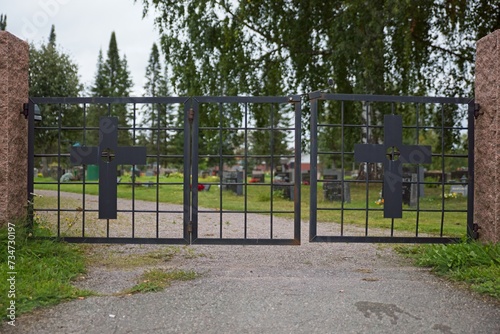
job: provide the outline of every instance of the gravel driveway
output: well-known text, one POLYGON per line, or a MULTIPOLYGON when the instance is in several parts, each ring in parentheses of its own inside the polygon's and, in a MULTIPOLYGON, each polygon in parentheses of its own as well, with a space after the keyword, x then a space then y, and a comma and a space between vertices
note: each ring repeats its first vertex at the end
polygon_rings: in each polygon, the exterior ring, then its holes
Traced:
MULTIPOLYGON (((445 334, 472 333, 500 333, 500 308, 498 303, 480 297, 432 275, 425 269, 412 267, 409 261, 395 254, 390 246, 369 244, 331 244, 309 243, 304 239, 301 246, 220 246, 196 245, 185 247, 171 259, 159 267, 197 271, 201 275, 192 281, 176 282, 162 292, 117 296, 113 294, 133 285, 138 276, 148 267, 139 267, 111 270, 97 266, 91 267, 86 277, 74 284, 99 292, 104 295, 68 302, 19 317, 15 328, 3 326, 0 331, 8 333, 258 333, 441 333, 445 334)), ((129 254, 159 251, 166 246, 152 245, 98 245, 93 248, 95 252, 129 254)), ((306 236, 309 228, 304 223, 301 235, 306 236)))

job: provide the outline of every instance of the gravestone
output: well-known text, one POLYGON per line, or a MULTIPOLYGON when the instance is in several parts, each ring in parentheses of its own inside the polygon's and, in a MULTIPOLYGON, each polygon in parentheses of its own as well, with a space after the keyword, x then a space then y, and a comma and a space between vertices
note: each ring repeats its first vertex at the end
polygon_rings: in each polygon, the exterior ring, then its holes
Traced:
POLYGON ((264 183, 265 181, 265 173, 259 170, 255 170, 252 172, 252 176, 251 176, 254 183, 264 183))
POLYGON ((243 195, 243 171, 223 171, 222 174, 222 189, 231 191, 238 195, 243 195))
POLYGON ((468 186, 466 185, 451 185, 449 193, 451 194, 456 193, 454 194, 459 194, 465 197, 469 196, 468 195, 468 186))
POLYGON ((402 192, 403 204, 409 205, 411 207, 415 207, 417 204, 417 199, 418 193, 417 182, 418 178, 416 173, 404 173, 402 181, 402 192))
POLYGON ((283 166, 277 166, 274 174, 273 183, 273 191, 282 191, 284 199, 294 200, 294 175, 293 170, 288 170, 283 166))
POLYGON ((303 184, 310 184, 310 171, 305 171, 307 172, 301 172, 301 180, 303 184))
POLYGON ((347 182, 342 182, 342 173, 340 170, 326 169, 323 172, 323 188, 324 200, 329 201, 342 201, 350 203, 351 199, 350 192, 350 184, 347 182))

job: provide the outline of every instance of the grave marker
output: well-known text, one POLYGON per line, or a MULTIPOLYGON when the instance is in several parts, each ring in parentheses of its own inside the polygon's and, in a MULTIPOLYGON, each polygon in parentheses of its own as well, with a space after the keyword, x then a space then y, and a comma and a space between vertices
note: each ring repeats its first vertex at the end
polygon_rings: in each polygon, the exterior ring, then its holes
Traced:
POLYGON ((339 170, 326 169, 323 172, 323 188, 324 199, 328 201, 344 201, 350 203, 351 199, 350 192, 350 185, 347 181, 342 183, 342 172, 339 170))
POLYGON ((243 195, 243 171, 223 171, 222 174, 222 189, 231 191, 238 195, 243 195))

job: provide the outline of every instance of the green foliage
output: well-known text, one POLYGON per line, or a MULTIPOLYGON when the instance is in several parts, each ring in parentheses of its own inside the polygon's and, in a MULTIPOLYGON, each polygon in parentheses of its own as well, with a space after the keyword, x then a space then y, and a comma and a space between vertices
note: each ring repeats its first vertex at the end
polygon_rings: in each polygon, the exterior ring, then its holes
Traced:
MULTIPOLYGON (((16 280, 16 316, 36 308, 56 304, 62 301, 92 295, 92 292, 75 288, 70 282, 85 271, 85 258, 79 247, 52 240, 32 239, 31 233, 41 236, 48 236, 48 231, 36 226, 33 231, 29 230, 23 221, 16 223, 15 234, 15 269, 17 273, 16 280)), ((0 230, 1 250, 0 265, 2 269, 0 276, 0 307, 5 310, 9 301, 7 297, 7 272, 11 271, 7 269, 7 228, 3 226, 0 230)))
POLYGON ((435 273, 445 276, 457 281, 462 281, 470 284, 471 288, 476 291, 487 294, 500 299, 500 244, 482 244, 478 242, 463 242, 458 244, 440 245, 429 245, 414 247, 400 247, 396 250, 413 258, 418 265, 432 268, 435 273))
MULTIPOLYGON (((133 85, 128 67, 126 56, 120 57, 115 33, 112 31, 106 58, 105 60, 101 49, 99 52, 97 64, 97 69, 93 86, 89 89, 93 97, 125 97, 129 96, 133 85)), ((128 127, 131 116, 131 112, 126 105, 119 105, 114 104, 110 105, 91 105, 87 111, 87 127, 98 127, 100 117, 107 116, 113 116, 118 118, 118 123, 120 127, 128 127)), ((121 145, 130 145, 131 134, 127 131, 119 131, 118 136, 118 143, 121 145)), ((98 141, 98 133, 89 131, 87 135, 87 140, 86 145, 97 145, 98 141)))
POLYGON ((125 291, 124 293, 139 293, 156 292, 161 291, 167 287, 171 285, 172 281, 178 280, 183 281, 192 280, 199 276, 193 271, 176 270, 170 271, 164 271, 160 269, 151 269, 143 274, 140 278, 138 284, 131 288, 125 291))
MULTIPOLYGON (((29 95, 32 97, 72 97, 80 95, 83 86, 79 83, 78 68, 68 55, 57 49, 55 29, 53 25, 49 37, 49 42, 38 47, 32 44, 30 47, 29 72, 29 95)), ((62 126, 80 126, 82 121, 82 112, 79 106, 62 104, 54 105, 40 105, 42 120, 37 125, 41 127, 53 127, 59 124, 62 126)), ((35 151, 46 154, 53 153, 57 153, 58 145, 64 148, 68 144, 74 142, 77 138, 76 132, 59 132, 58 130, 38 129, 35 133, 35 151)), ((51 161, 47 158, 42 158, 43 166, 42 172, 44 176, 48 176, 48 166, 51 161)))
MULTIPOLYGON (((437 0, 409 1, 385 0, 381 1, 347 0, 307 1, 297 0, 283 1, 234 1, 196 0, 192 1, 142 0, 144 13, 153 12, 162 35, 162 50, 169 56, 172 72, 171 82, 179 95, 272 95, 304 93, 324 88, 328 77, 335 82, 329 89, 333 92, 349 94, 422 95, 471 96, 473 91, 475 41, 500 27, 500 12, 495 0, 469 0, 459 1, 437 0)), ((443 115, 445 126, 456 124, 461 115, 449 106, 442 115, 439 110, 433 110, 433 122, 438 123, 443 115)), ((362 118, 362 110, 347 106, 345 117, 348 124, 362 118)), ((373 108, 370 112, 370 120, 373 125, 381 124, 384 110, 373 108)), ((457 141, 457 133, 442 134, 447 148, 457 141)), ((310 108, 306 105, 303 111, 304 128, 307 128, 310 108)))
POLYGON ((1 14, 0 17, 0 30, 4 31, 6 30, 7 22, 7 15, 1 14))
MULTIPOLYGON (((183 133, 174 129, 183 127, 184 113, 180 106, 176 106, 163 104, 148 104, 143 106, 140 112, 142 116, 142 121, 141 126, 149 129, 143 131, 138 135, 140 145, 146 146, 148 150, 148 154, 173 155, 182 155, 184 146, 183 133)), ((168 71, 162 68, 162 64, 159 50, 156 44, 153 44, 148 64, 146 68, 146 83, 144 87, 145 92, 143 96, 154 97, 169 96, 169 90, 167 82, 168 71)), ((182 158, 173 158, 168 161, 160 162, 159 165, 165 167, 170 167, 170 165, 182 165, 182 158)), ((151 159, 151 163, 156 162, 156 159, 151 159)))

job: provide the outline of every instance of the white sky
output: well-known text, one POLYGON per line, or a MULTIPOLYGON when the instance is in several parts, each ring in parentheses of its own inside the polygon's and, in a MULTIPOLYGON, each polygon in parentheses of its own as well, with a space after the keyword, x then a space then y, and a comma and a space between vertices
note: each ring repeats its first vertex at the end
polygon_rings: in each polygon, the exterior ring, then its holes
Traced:
POLYGON ((7 31, 22 39, 39 45, 42 41, 46 43, 50 34, 51 24, 55 25, 57 43, 59 48, 69 55, 78 66, 81 82, 87 87, 92 83, 95 75, 98 54, 101 47, 105 57, 108 47, 111 34, 115 30, 120 55, 126 54, 129 68, 134 85, 132 96, 141 96, 144 83, 145 71, 153 43, 159 41, 159 34, 154 25, 152 16, 142 19, 142 0, 136 3, 132 0, 0 0, 0 14, 7 14, 7 31))

